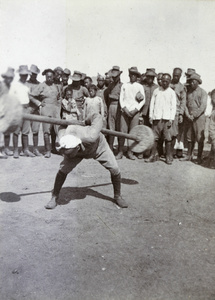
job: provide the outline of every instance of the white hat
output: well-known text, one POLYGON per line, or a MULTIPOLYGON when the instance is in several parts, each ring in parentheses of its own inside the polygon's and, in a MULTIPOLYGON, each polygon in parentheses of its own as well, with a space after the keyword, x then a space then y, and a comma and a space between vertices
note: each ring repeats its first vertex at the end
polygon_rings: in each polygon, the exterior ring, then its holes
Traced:
POLYGON ((62 148, 68 149, 72 148, 76 148, 78 145, 82 143, 80 139, 80 138, 77 137, 73 135, 66 135, 62 137, 59 142, 60 146, 58 147, 56 147, 58 151, 62 148))

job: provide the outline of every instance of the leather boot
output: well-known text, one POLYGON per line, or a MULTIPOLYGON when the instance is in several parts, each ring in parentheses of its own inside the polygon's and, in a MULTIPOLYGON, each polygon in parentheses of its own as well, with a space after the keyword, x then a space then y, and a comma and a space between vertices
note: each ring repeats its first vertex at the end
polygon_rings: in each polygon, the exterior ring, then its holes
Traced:
POLYGON ((160 138, 157 142, 157 149, 159 157, 164 157, 163 144, 164 140, 163 142, 163 138, 160 138))
POLYGON ((10 135, 4 135, 4 153, 8 156, 13 156, 13 152, 9 150, 10 139, 10 135))
POLYGON ((177 158, 174 148, 176 141, 176 137, 173 137, 171 142, 172 152, 172 158, 177 158))
POLYGON ((165 144, 166 152, 166 163, 169 165, 171 165, 173 161, 172 150, 172 143, 171 141, 167 141, 165 144))
POLYGON ((180 159, 180 161, 191 161, 192 157, 192 153, 194 148, 194 143, 192 142, 188 142, 188 151, 186 156, 180 159))
POLYGON ((155 141, 152 149, 151 154, 149 158, 145 159, 145 162, 149 163, 147 162, 153 162, 157 161, 156 155, 157 149, 158 141, 155 141))
POLYGON ((14 133, 13 136, 13 149, 14 149, 13 153, 13 157, 17 159, 18 157, 19 159, 18 144, 18 135, 14 133))
POLYGON ((199 142, 198 145, 198 149, 197 160, 194 162, 197 164, 201 164, 202 162, 202 155, 204 146, 204 142, 199 142))
POLYGON ((67 175, 60 171, 58 171, 58 172, 55 179, 54 188, 52 194, 51 200, 45 206, 46 209, 54 209, 57 205, 59 203, 57 203, 60 191, 66 179, 67 175))
POLYGON ((35 156, 30 150, 29 152, 28 143, 28 135, 26 135, 22 134, 22 142, 23 152, 24 156, 29 157, 35 157, 35 156))
POLYGON ((117 175, 112 175, 111 173, 111 180, 113 185, 114 193, 114 199, 117 205, 121 207, 122 208, 127 208, 128 206, 128 205, 124 199, 122 198, 121 193, 121 175, 120 173, 117 175))
POLYGON ((56 141, 56 134, 54 128, 52 128, 50 133, 51 135, 51 153, 55 154, 59 154, 57 150, 55 145, 56 141))
POLYGON ((41 156, 43 155, 39 152, 38 147, 38 134, 33 134, 33 152, 35 156, 41 156))
POLYGON ((51 149, 50 142, 50 138, 48 133, 44 133, 44 141, 45 149, 45 153, 44 157, 46 158, 50 158, 51 156, 51 149))

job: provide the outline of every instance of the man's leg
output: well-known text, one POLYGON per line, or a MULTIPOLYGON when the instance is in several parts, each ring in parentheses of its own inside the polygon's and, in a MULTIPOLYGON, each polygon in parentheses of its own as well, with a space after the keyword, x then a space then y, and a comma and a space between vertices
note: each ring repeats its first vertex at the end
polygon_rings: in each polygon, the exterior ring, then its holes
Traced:
POLYGON ((51 199, 45 207, 47 209, 54 209, 57 205, 58 198, 62 187, 65 181, 67 176, 82 160, 82 158, 77 158, 77 157, 70 159, 66 156, 65 156, 63 161, 61 162, 59 171, 58 172, 56 176, 53 190, 51 199))
MULTIPOLYGON (((129 123, 130 123, 129 125, 128 132, 130 132, 130 130, 139 124, 139 117, 140 113, 139 112, 135 114, 134 117, 129 119, 129 123)), ((135 160, 136 158, 132 151, 130 150, 132 149, 128 149, 127 155, 128 153, 128 158, 132 160, 135 160)))
MULTIPOLYGON (((31 128, 33 136, 33 153, 37 156, 41 156, 43 155, 39 152, 38 147, 38 139, 40 124, 39 122, 31 122, 31 128)), ((32 114, 37 115, 39 115, 39 111, 38 110, 34 110, 32 114)))
MULTIPOLYGON (((28 138, 30 130, 30 121, 26 120, 24 120, 21 128, 22 136, 22 141, 23 155, 27 157, 35 157, 35 156, 29 149, 29 140, 28 138)), ((28 113, 28 110, 27 111, 28 113)))
MULTIPOLYGON (((128 131, 128 118, 125 113, 122 113, 120 119, 120 131, 124 133, 127 133, 128 131)), ((116 158, 118 160, 123 158, 123 149, 125 141, 125 138, 120 138, 119 141, 119 145, 118 150, 119 150, 117 155, 116 158)))
POLYGON ((55 179, 54 188, 52 193, 52 197, 51 199, 45 207, 47 209, 52 209, 56 207, 57 205, 57 200, 61 189, 66 179, 67 175, 68 174, 65 174, 61 171, 59 170, 57 174, 55 179))
POLYGON ((4 152, 7 156, 11 156, 14 154, 12 153, 14 152, 10 151, 9 147, 10 141, 10 134, 4 134, 4 152))
POLYGON ((45 132, 44 135, 44 141, 45 149, 45 153, 44 157, 46 158, 50 158, 51 156, 51 149, 50 140, 50 136, 48 132, 45 132))
POLYGON ((99 145, 94 158, 97 161, 110 172, 111 176, 111 181, 113 185, 114 195, 114 199, 117 205, 123 208, 129 207, 128 206, 126 202, 122 197, 121 194, 121 177, 119 168, 115 157, 113 153, 109 147, 103 135, 102 137, 101 135, 99 145))

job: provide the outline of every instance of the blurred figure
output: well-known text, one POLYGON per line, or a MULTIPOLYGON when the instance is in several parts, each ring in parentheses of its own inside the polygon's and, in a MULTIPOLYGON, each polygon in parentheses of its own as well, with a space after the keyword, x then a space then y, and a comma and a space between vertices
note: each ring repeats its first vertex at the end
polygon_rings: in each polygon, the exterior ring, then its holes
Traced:
MULTIPOLYGON (((15 75, 14 73, 14 69, 9 67, 5 73, 1 74, 1 75, 4 81, 0 82, 0 97, 4 95, 4 94, 8 94, 13 80, 15 75)), ((2 152, 0 152, 0 158, 7 158, 7 156, 12 156, 13 154, 13 152, 9 150, 10 138, 10 134, 8 133, 4 133, 4 151, 2 152)))

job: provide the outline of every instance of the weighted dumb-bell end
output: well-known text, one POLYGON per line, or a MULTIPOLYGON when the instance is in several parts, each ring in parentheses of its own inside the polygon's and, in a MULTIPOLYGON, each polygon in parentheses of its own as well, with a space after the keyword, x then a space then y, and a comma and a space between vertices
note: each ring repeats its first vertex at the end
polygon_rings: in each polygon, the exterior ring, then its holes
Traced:
POLYGON ((133 136, 136 136, 136 140, 128 140, 128 143, 130 150, 136 153, 141 153, 152 148, 154 144, 154 134, 151 128, 147 126, 143 125, 138 125, 134 127, 133 127, 129 133, 130 134, 133 136))
POLYGON ((6 94, 4 94, 4 95, 0 97, 0 132, 3 133, 7 133, 9 134, 14 132, 20 125, 22 121, 23 108, 18 98, 12 95, 6 94))

